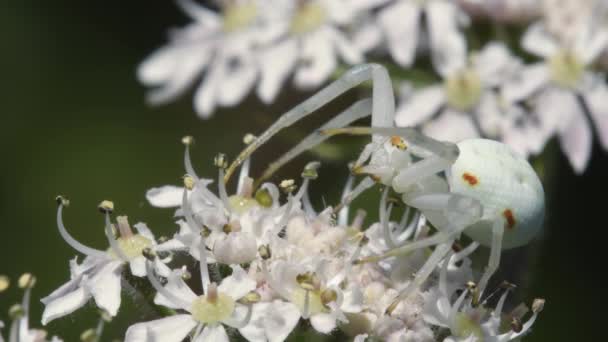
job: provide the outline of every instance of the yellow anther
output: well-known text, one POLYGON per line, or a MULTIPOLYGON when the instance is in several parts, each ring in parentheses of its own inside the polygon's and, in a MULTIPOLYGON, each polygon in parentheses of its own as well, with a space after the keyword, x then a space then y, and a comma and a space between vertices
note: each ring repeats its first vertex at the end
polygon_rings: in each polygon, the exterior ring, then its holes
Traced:
POLYGON ((103 200, 98 206, 98 209, 103 213, 112 213, 114 209, 114 203, 111 201, 107 200, 103 200))
POLYGON ((36 281, 36 277, 34 276, 30 273, 25 273, 20 276, 18 280, 18 284, 19 288, 25 289, 27 288, 31 288, 35 285, 36 281))

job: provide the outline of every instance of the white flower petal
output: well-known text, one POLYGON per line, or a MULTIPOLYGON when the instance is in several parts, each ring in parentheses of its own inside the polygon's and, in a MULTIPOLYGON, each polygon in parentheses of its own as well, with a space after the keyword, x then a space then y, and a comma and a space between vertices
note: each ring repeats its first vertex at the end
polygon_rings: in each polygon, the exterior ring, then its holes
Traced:
POLYGON ((131 273, 135 276, 140 277, 145 277, 147 273, 146 272, 146 259, 142 256, 131 259, 129 262, 129 265, 131 273))
POLYGON ((484 135, 492 138, 496 138, 500 135, 503 124, 504 116, 501 110, 497 95, 492 91, 486 91, 481 97, 479 105, 474 114, 477 118, 477 121, 484 135))
POLYGON ((413 63, 418 42, 420 19, 420 7, 415 2, 401 1, 385 8, 378 14, 378 23, 386 35, 388 48, 393 59, 400 65, 405 67, 409 66, 413 63))
POLYGON ((341 59, 348 64, 358 64, 364 62, 362 51, 357 48, 352 41, 350 41, 345 34, 338 30, 331 28, 327 30, 331 36, 337 52, 341 59))
POLYGON ((327 80, 336 67, 336 60, 335 51, 330 39, 330 33, 325 29, 320 29, 309 34, 302 38, 301 42, 300 63, 296 70, 294 81, 298 87, 306 89, 313 88, 319 85, 323 82, 327 80))
POLYGON ((157 207, 163 208, 178 207, 182 205, 182 199, 184 188, 170 185, 159 187, 149 189, 146 193, 146 198, 151 205, 157 207))
POLYGON ((264 320, 264 326, 269 342, 281 342, 286 339, 296 326, 300 318, 300 311, 294 304, 277 300, 275 300, 268 309, 267 314, 264 320))
POLYGON ((222 65, 223 61, 219 58, 215 58, 209 69, 208 73, 202 83, 195 92, 194 97, 194 108, 199 116, 204 119, 211 117, 216 105, 217 100, 216 99, 219 86, 222 81, 223 73, 223 69, 222 65))
POLYGON ((139 223, 134 224, 134 228, 136 228, 137 232, 144 237, 152 241, 153 243, 155 240, 155 238, 153 234, 146 224, 142 222, 137 222, 139 223))
POLYGON ((585 94, 584 97, 586 104, 588 108, 601 144, 604 149, 608 151, 608 86, 603 82, 585 94))
POLYGON ((457 112, 449 110, 445 110, 437 119, 428 123, 423 126, 423 132, 431 137, 440 140, 454 142, 458 142, 465 139, 474 138, 478 137, 477 129, 471 119, 470 114, 457 112))
POLYGON ((225 264, 242 264, 251 262, 257 257, 257 244, 255 236, 252 234, 244 232, 234 232, 224 236, 223 238, 216 240, 213 246, 213 251, 217 262, 225 264))
POLYGON ((501 88, 501 94, 507 103, 511 103, 524 100, 543 87, 549 82, 549 71, 545 63, 537 63, 534 64, 523 66, 520 71, 504 82, 501 88))
POLYGON ((482 81, 482 83, 489 87, 498 85, 514 73, 515 68, 519 66, 518 60, 513 57, 505 44, 496 42, 490 42, 480 51, 475 60, 475 67, 482 81))
POLYGON ((585 170, 590 158, 592 149, 592 133, 587 119, 579 105, 577 109, 572 108, 575 112, 572 113, 570 122, 566 124, 559 134, 560 146, 568 158, 575 172, 581 175, 585 170))
POLYGON ((335 317, 331 314, 323 313, 318 313, 310 317, 310 322, 313 328, 318 331, 325 334, 329 334, 333 330, 336 328, 336 321, 335 317))
POLYGON ((442 86, 437 85, 424 88, 417 91, 402 103, 400 105, 397 110, 395 120, 397 126, 402 127, 416 126, 429 120, 439 109, 445 103, 445 94, 442 86))
POLYGON ((260 302, 252 306, 252 314, 248 324, 244 327, 239 329, 239 331, 248 341, 253 342, 264 342, 268 341, 268 340, 264 326, 264 321, 268 314, 268 309, 272 303, 260 302))
POLYGON ((199 4, 192 0, 176 0, 176 2, 183 11, 193 19, 196 20, 202 24, 213 26, 221 25, 221 17, 215 12, 199 4))
POLYGON ((71 313, 85 305, 92 295, 84 287, 77 287, 69 292, 65 292, 60 296, 55 297, 51 300, 45 302, 45 308, 41 320, 43 325, 44 325, 57 318, 62 317, 71 313))
POLYGON ((257 88, 257 94, 264 103, 271 103, 275 99, 285 80, 289 76, 295 65, 297 60, 297 41, 294 39, 287 39, 261 52, 258 56, 258 60, 260 67, 261 77, 260 82, 257 88))
POLYGON ((559 46, 555 39, 550 34, 541 23, 536 23, 529 27, 522 38, 521 46, 527 51, 540 57, 548 58, 557 52, 559 48, 559 46))
MULTIPOLYGON (((183 272, 180 270, 175 270, 168 276, 167 283, 164 287, 165 289, 176 297, 180 298, 184 302, 190 303, 197 299, 198 297, 190 288, 184 281, 182 277, 183 272)), ((182 309, 170 300, 165 297, 160 293, 157 293, 154 299, 154 304, 162 305, 171 308, 178 309, 182 309)))
POLYGON ((228 277, 224 278, 221 283, 218 287, 218 291, 226 294, 236 300, 240 299, 242 297, 256 288, 256 281, 249 277, 243 268, 237 265, 238 266, 232 266, 232 274, 228 277))
POLYGON ((364 302, 364 296, 362 290, 357 286, 352 287, 354 288, 344 291, 344 299, 340 309, 345 312, 352 313, 356 313, 360 312, 363 308, 364 302))
POLYGON ((224 69, 222 78, 217 93, 219 103, 224 106, 233 106, 239 103, 249 92, 253 86, 257 76, 257 69, 256 64, 252 56, 252 51, 241 51, 233 52, 224 57, 224 61, 221 65, 224 69))
POLYGON ((164 318, 143 323, 138 323, 129 327, 126 333, 125 342, 154 342, 158 341, 167 342, 180 342, 195 328, 198 323, 192 319, 191 315, 187 314, 177 315, 164 318))
POLYGON ((360 51, 367 52, 379 46, 383 41, 383 34, 381 30, 375 22, 368 20, 360 25, 352 38, 354 46, 360 51))
POLYGON ((220 324, 211 326, 206 325, 201 334, 192 341, 195 342, 206 342, 210 341, 215 342, 228 342, 230 341, 228 337, 224 327, 220 324))
POLYGON ((210 49, 205 46, 191 46, 169 45, 168 47, 162 48, 155 54, 144 61, 140 69, 139 77, 142 83, 153 86, 157 85, 160 87, 150 90, 146 97, 147 101, 152 104, 161 104, 170 101, 182 93, 187 88, 192 85, 207 66, 211 57, 210 49))
POLYGON ((438 73, 444 77, 444 78, 458 70, 464 68, 467 60, 467 52, 466 41, 463 35, 458 29, 458 8, 452 3, 445 1, 431 1, 426 6, 426 10, 433 64, 438 73))
POLYGON ((587 29, 585 33, 590 36, 579 39, 583 44, 576 50, 577 54, 581 56, 582 62, 586 65, 591 64, 608 46, 608 31, 602 28, 602 29, 596 31, 592 30, 592 25, 584 25, 587 29))
POLYGON ((112 316, 116 315, 121 302, 121 274, 123 265, 121 261, 114 261, 106 264, 85 283, 87 287, 93 296, 98 307, 105 310, 112 316))

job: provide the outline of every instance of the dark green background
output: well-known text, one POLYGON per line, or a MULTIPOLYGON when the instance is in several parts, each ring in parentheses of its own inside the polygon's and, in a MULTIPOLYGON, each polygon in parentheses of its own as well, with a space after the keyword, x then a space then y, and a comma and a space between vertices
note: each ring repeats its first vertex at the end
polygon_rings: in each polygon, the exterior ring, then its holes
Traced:
MULTIPOLYGON (((158 108, 148 108, 143 101, 144 90, 135 80, 135 67, 151 51, 165 42, 165 29, 187 22, 171 1, 31 1, 4 1, 0 11, 2 101, 0 195, 0 272, 14 279, 24 271, 33 272, 39 279, 33 296, 41 298, 68 279, 68 260, 76 254, 59 236, 55 227, 55 194, 66 194, 73 204, 64 214, 68 229, 82 242, 97 248, 106 248, 102 220, 95 207, 103 198, 115 201, 117 214, 128 214, 132 221, 145 221, 159 234, 171 234, 175 228, 171 219, 172 211, 153 209, 145 202, 144 193, 149 187, 178 182, 183 173, 181 136, 191 133, 197 140, 193 156, 200 174, 215 175, 211 162, 215 153, 224 152, 233 157, 241 147, 241 137, 248 132, 258 133, 282 112, 309 95, 286 90, 274 106, 264 106, 252 96, 239 108, 218 111, 210 121, 199 121, 191 109, 191 93, 172 104, 158 108)), ((528 341, 602 341, 604 316, 604 281, 605 239, 600 238, 605 228, 606 158, 597 145, 589 170, 582 176, 575 177, 561 153, 556 162, 546 166, 546 173, 554 177, 547 208, 547 227, 539 242, 533 245, 529 286, 524 286, 526 301, 537 295, 547 298, 547 305, 528 341)), ((344 161, 325 163, 320 180, 313 187, 313 196, 333 203, 346 173, 344 162, 356 154, 356 149, 348 147, 344 161)), ((81 331, 97 322, 92 305, 76 314, 52 323, 47 328, 69 341, 75 341, 81 331)), ((294 143, 314 124, 315 119, 283 135, 254 157, 256 169, 294 143)), ((113 322, 103 340, 120 339, 129 323, 149 318, 149 313, 123 297, 125 308, 113 322)), ((21 295, 16 287, 0 295, 0 320, 8 321, 6 311, 21 295)), ((357 98, 354 91, 317 116, 322 120, 357 98)), ((317 156, 309 154, 281 175, 295 177, 301 164, 317 156)), ((32 316, 35 327, 43 306, 34 300, 32 316)), ((506 257, 516 263, 522 258, 506 257)))

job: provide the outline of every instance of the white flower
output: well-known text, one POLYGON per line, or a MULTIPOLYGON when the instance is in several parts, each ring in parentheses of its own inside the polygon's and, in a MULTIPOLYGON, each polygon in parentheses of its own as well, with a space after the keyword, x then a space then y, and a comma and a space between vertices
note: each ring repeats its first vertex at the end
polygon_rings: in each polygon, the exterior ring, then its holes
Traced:
MULTIPOLYGON (((112 234, 112 230, 109 219, 110 206, 104 209, 106 217, 106 236, 111 246, 108 251, 97 250, 83 245, 71 237, 65 228, 62 221, 62 214, 63 206, 67 203, 64 199, 60 199, 57 215, 57 223, 61 234, 68 244, 86 256, 82 263, 78 264, 76 257, 70 261, 70 280, 66 283, 41 300, 46 305, 41 319, 44 325, 55 319, 69 314, 83 306, 93 297, 98 307, 106 311, 113 317, 117 314, 121 301, 121 275, 124 267, 127 263, 132 274, 139 277, 146 277, 145 259, 141 252, 147 248, 154 249, 156 245, 154 237, 145 224, 141 223, 136 224, 137 234, 133 233, 125 215, 117 217, 119 236, 116 240, 112 234)), ((155 268, 162 274, 168 274, 169 270, 162 262, 156 261, 155 268)))
POLYGON ((135 324, 128 328, 125 338, 125 342, 145 342, 149 341, 180 342, 193 331, 192 341, 229 341, 224 325, 241 329, 250 324, 252 313, 252 304, 240 304, 238 300, 250 294, 256 287, 256 282, 247 276, 244 270, 238 266, 232 266, 232 275, 223 279, 219 286, 214 283, 207 283, 203 280, 204 295, 198 296, 182 281, 182 271, 174 271, 168 279, 168 283, 163 287, 153 275, 149 276, 153 286, 159 291, 154 302, 172 308, 187 311, 172 316, 148 322, 135 324))
POLYGON ((481 136, 500 137, 503 117, 500 101, 494 89, 519 68, 519 61, 512 56, 506 47, 500 43, 490 43, 468 62, 465 54, 451 56, 440 72, 444 80, 443 84, 430 86, 416 91, 410 96, 405 98, 398 108, 395 119, 397 126, 421 126, 424 133, 436 139, 457 142, 463 139, 481 136))
MULTIPOLYGON (((463 42, 464 38, 459 30, 460 25, 468 24, 468 19, 455 2, 450 0, 396 0, 380 10, 377 19, 377 27, 370 26, 366 27, 366 31, 380 30, 391 56, 397 64, 406 67, 411 66, 415 59, 419 45, 428 44, 433 58, 439 65, 443 64, 442 59, 449 58, 454 54, 462 53, 466 47, 463 42), (422 16, 426 16, 427 27, 422 26, 422 16), (428 33, 428 42, 422 40, 428 33)), ((358 35, 365 37, 378 35, 377 33, 363 32, 358 35)))
POLYGON ((197 4, 192 0, 178 0, 178 5, 195 21, 186 27, 171 31, 169 44, 159 49, 141 63, 137 72, 138 78, 143 84, 154 88, 147 96, 148 101, 153 104, 165 103, 172 100, 197 81, 201 74, 205 75, 201 84, 194 93, 194 106, 197 113, 204 118, 208 118, 213 112, 216 106, 233 106, 242 100, 253 86, 258 74, 255 46, 271 39, 275 36, 272 17, 281 15, 275 12, 271 0, 254 0, 220 1, 221 13, 216 13, 197 4))
POLYGON ((327 80, 335 70, 338 64, 338 57, 349 65, 363 62, 363 51, 356 47, 347 35, 344 28, 355 23, 355 19, 363 14, 373 0, 305 0, 303 1, 283 1, 281 7, 285 14, 286 20, 282 22, 284 34, 281 38, 263 49, 258 56, 260 65, 261 76, 257 91, 260 98, 267 103, 272 102, 283 85, 284 81, 294 72, 294 82, 297 87, 307 89, 316 87, 327 80))
POLYGON ((561 41, 549 34, 543 25, 535 24, 529 28, 522 40, 523 47, 528 51, 546 60, 527 66, 515 77, 504 84, 502 93, 507 102, 522 101, 531 98, 533 101, 535 114, 541 126, 541 132, 547 137, 554 133, 558 135, 561 146, 575 171, 581 174, 585 169, 590 157, 592 145, 592 131, 585 112, 588 111, 590 118, 594 121, 597 134, 604 149, 608 149, 608 108, 603 100, 608 94, 608 87, 602 76, 589 70, 589 66, 595 61, 603 49, 608 46, 608 30, 604 27, 596 27, 592 25, 586 25, 581 28, 573 41, 567 42, 561 41))

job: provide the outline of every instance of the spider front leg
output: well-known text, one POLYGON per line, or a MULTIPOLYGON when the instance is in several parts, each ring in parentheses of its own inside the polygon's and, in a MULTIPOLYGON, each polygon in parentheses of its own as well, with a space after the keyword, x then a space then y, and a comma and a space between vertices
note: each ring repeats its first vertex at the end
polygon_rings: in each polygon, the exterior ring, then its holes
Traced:
MULTIPOLYGON (((256 150, 282 129, 288 127, 334 99, 348 90, 368 80, 372 80, 373 84, 372 105, 371 111, 372 117, 372 127, 389 127, 393 126, 395 107, 392 85, 391 81, 385 68, 376 64, 364 64, 350 69, 340 78, 321 90, 310 98, 284 114, 252 143, 240 153, 226 171, 224 181, 227 182, 238 166, 242 163, 256 150)), ((344 118, 348 122, 356 121, 356 117, 360 117, 363 110, 347 110, 344 118)), ((376 142, 383 138, 375 136, 371 139, 376 142)), ((309 143, 315 143, 316 139, 310 139, 309 143)), ((309 148, 313 146, 303 145, 303 147, 309 148)), ((298 154, 291 153, 291 158, 298 154)), ((300 146, 300 152, 304 150, 300 146)))

